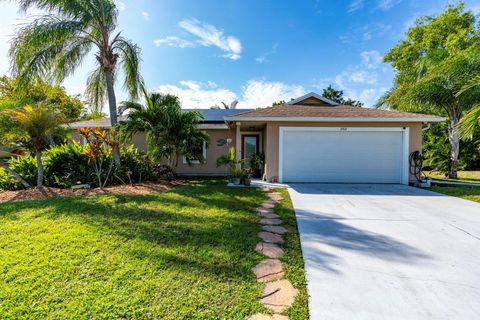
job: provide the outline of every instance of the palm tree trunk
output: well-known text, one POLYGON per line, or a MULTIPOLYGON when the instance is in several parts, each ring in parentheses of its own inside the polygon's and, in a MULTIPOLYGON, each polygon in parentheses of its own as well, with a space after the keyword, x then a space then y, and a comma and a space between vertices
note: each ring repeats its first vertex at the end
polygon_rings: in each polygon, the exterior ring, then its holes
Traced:
MULTIPOLYGON (((110 118, 112 128, 116 125, 118 124, 117 113, 116 96, 115 96, 113 76, 112 71, 108 70, 105 73, 106 82, 108 99, 109 104, 110 118)), ((118 148, 113 148, 112 152, 114 157, 115 164, 120 164, 120 154, 118 148)))
POLYGON ((30 188, 31 186, 27 181, 22 178, 19 174, 14 171, 6 164, 2 161, 0 161, 0 167, 1 167, 8 172, 11 176, 17 180, 26 188, 30 188))
POLYGON ((458 160, 460 149, 460 140, 458 131, 457 127, 457 123, 460 121, 459 117, 452 117, 448 124, 448 133, 449 141, 451 145, 451 161, 449 170, 448 175, 450 179, 457 179, 457 168, 458 160))
POLYGON ((37 187, 43 187, 43 176, 44 178, 43 168, 42 155, 41 151, 36 150, 35 155, 36 153, 37 169, 37 187))

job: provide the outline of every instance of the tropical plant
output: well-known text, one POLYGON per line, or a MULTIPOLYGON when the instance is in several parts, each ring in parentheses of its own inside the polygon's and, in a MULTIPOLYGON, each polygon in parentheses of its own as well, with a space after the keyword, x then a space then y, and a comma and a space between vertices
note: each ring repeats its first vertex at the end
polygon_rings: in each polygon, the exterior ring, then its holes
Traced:
POLYGON ((35 184, 37 177, 37 165, 35 157, 34 157, 29 154, 25 154, 25 155, 14 157, 6 161, 2 167, 2 168, 6 169, 2 172, 0 172, 0 189, 5 190, 16 190, 24 188, 28 188, 35 184))
POLYGON ((61 126, 64 122, 64 118, 53 109, 41 104, 36 106, 27 105, 20 109, 16 110, 5 110, 2 115, 3 121, 0 121, 0 143, 7 145, 21 146, 34 152, 36 157, 38 174, 37 175, 37 187, 43 187, 43 167, 42 154, 44 150, 48 148, 56 137, 61 137, 65 136, 66 132, 61 126))
POLYGON ((414 26, 408 30, 406 39, 390 50, 384 58, 385 62, 390 62, 396 71, 393 87, 386 95, 381 98, 377 105, 379 107, 385 106, 395 110, 428 113, 448 117, 448 137, 450 145, 450 163, 448 174, 449 178, 456 178, 458 159, 460 152, 460 139, 457 126, 464 113, 476 105, 480 99, 480 91, 477 87, 469 90, 462 90, 473 74, 480 72, 480 33, 476 26, 474 13, 465 10, 461 2, 456 6, 449 6, 445 12, 437 16, 418 18, 414 26))
POLYGON ((111 138, 111 134, 110 132, 100 128, 81 128, 76 131, 85 139, 87 147, 84 152, 88 160, 88 164, 93 166, 95 174, 97 178, 98 186, 103 189, 107 184, 115 164, 112 156, 112 151, 116 142, 111 138))
POLYGON ((12 109, 19 108, 28 104, 33 105, 42 103, 48 107, 56 109, 57 112, 62 114, 66 120, 71 121, 79 120, 85 113, 84 103, 80 100, 78 96, 71 96, 67 94, 64 88, 57 85, 52 85, 40 80, 31 84, 27 87, 20 87, 18 84, 19 80, 4 76, 0 76, 0 110, 12 109))
POLYGON ((85 147, 74 141, 71 142, 52 147, 44 152, 45 164, 45 185, 50 187, 67 188, 80 184, 92 184, 92 180, 94 180, 94 176, 92 168, 88 163, 88 157, 86 156, 85 147))
MULTIPOLYGON (((469 112, 458 124, 459 133, 462 138, 466 140, 472 140, 476 129, 480 126, 480 100, 476 107, 469 112)), ((457 95, 461 95, 475 88, 480 88, 480 74, 476 74, 468 83, 466 83, 462 89, 457 95)))
MULTIPOLYGON (((111 124, 113 128, 117 123, 116 98, 114 88, 114 84, 121 70, 124 77, 124 86, 132 99, 137 99, 142 81, 140 74, 140 48, 115 30, 117 26, 118 11, 113 0, 17 0, 23 10, 31 8, 37 8, 49 12, 36 18, 30 23, 20 28, 13 40, 9 53, 13 63, 13 71, 19 80, 19 85, 26 86, 33 81, 40 79, 50 79, 59 83, 73 73, 82 63, 89 52, 95 47, 97 68, 88 76, 86 93, 90 105, 96 113, 100 112, 104 102, 108 99, 111 124)), ((116 161, 119 161, 119 153, 115 152, 116 161)))
POLYGON ((127 116, 120 129, 123 135, 126 140, 131 140, 134 134, 141 132, 145 132, 148 146, 148 153, 158 160, 166 160, 168 166, 174 168, 178 166, 178 160, 180 155, 184 156, 186 160, 189 164, 196 160, 203 164, 205 160, 201 151, 204 145, 208 147, 208 135, 204 132, 198 129, 198 122, 205 117, 197 110, 185 112, 181 110, 180 103, 178 97, 171 95, 164 95, 156 93, 149 94, 143 89, 145 105, 133 102, 123 102, 121 106, 121 111, 130 111, 127 116))

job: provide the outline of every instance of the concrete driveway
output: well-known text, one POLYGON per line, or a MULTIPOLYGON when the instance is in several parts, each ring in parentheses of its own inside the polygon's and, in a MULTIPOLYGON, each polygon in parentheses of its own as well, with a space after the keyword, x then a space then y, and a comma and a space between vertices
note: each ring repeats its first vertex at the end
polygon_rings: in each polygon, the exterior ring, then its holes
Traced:
POLYGON ((403 320, 424 319, 480 319, 480 204, 401 185, 359 185, 291 184, 289 191, 296 212, 305 262, 310 298, 309 302, 312 319, 328 320, 333 319, 383 319, 399 319, 403 320))

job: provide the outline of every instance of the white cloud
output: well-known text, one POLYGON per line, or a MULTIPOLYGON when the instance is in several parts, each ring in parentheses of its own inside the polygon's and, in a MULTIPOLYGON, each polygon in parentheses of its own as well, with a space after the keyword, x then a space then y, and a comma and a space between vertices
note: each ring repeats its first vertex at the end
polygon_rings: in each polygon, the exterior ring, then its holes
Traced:
POLYGON ((184 108, 208 108, 219 104, 223 101, 228 103, 236 99, 236 94, 228 89, 212 88, 199 82, 188 80, 180 81, 180 86, 168 84, 158 86, 155 91, 165 94, 172 94, 178 96, 184 108))
POLYGON ((209 81, 205 83, 189 80, 184 80, 178 85, 167 84, 158 86, 155 90, 157 92, 173 94, 179 97, 184 108, 209 108, 215 105, 220 105, 222 101, 228 103, 235 100, 239 100, 238 108, 254 108, 271 106, 272 102, 283 100, 288 101, 303 95, 307 92, 302 86, 285 84, 281 82, 271 82, 260 80, 251 80, 246 82, 243 86, 239 95, 228 89, 220 88, 213 82, 209 81))
POLYGON ((168 37, 154 40, 154 44, 158 47, 165 45, 172 47, 185 48, 191 48, 195 47, 195 44, 187 40, 178 37, 172 36, 168 37))
POLYGON ((256 58, 255 59, 257 62, 261 64, 270 61, 266 58, 268 58, 268 56, 275 54, 279 45, 277 43, 273 45, 271 50, 256 58))
POLYGON ((362 60, 362 64, 368 68, 369 69, 374 69, 380 66, 382 62, 383 58, 381 54, 376 50, 372 50, 370 51, 364 51, 360 53, 362 60))
POLYGON ((272 82, 257 80, 249 80, 242 88, 242 98, 239 103, 239 106, 245 108, 254 108, 271 106, 273 102, 283 100, 288 101, 293 98, 297 98, 305 94, 306 90, 302 86, 286 84, 282 82, 272 82))
POLYGON ((352 27, 345 33, 339 37, 340 41, 347 44, 356 44, 369 41, 373 39, 379 38, 388 34, 392 32, 392 26, 388 24, 381 22, 373 22, 365 25, 361 27, 352 27))
POLYGON ((143 18, 147 21, 150 21, 150 14, 148 12, 142 11, 141 14, 143 18))
POLYGON ((369 0, 371 1, 365 0, 352 0, 349 4, 347 10, 348 13, 352 13, 358 10, 362 9, 368 5, 372 5, 375 9, 380 9, 378 10, 386 11, 390 9, 402 1, 403 0, 369 0))
POLYGON ((354 0, 349 4, 348 8, 348 12, 350 13, 361 9, 365 6, 365 4, 364 0, 354 0))
POLYGON ((180 27, 198 38, 197 42, 204 47, 215 46, 225 52, 225 54, 221 56, 234 60, 241 58, 242 46, 240 40, 233 36, 225 36, 223 30, 218 29, 214 26, 193 18, 193 19, 184 20, 179 22, 180 27))
POLYGON ((390 66, 382 64, 382 55, 376 50, 362 51, 359 55, 360 60, 358 64, 351 65, 347 67, 342 71, 333 77, 316 80, 316 89, 324 89, 328 84, 332 84, 337 88, 344 91, 344 97, 361 101, 368 107, 373 106, 381 95, 385 92, 390 85, 393 77, 393 72, 390 66))

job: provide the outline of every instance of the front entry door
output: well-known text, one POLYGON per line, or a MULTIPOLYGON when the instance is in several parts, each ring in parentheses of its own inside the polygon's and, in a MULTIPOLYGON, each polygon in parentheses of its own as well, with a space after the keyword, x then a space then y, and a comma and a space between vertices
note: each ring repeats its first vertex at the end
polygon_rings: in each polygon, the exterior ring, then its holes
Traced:
POLYGON ((242 159, 248 159, 255 155, 259 154, 259 135, 242 135, 242 159))

